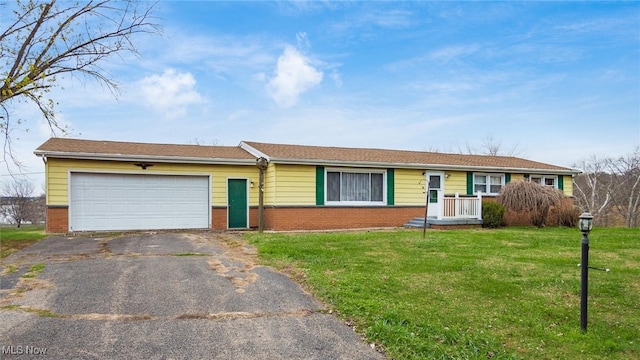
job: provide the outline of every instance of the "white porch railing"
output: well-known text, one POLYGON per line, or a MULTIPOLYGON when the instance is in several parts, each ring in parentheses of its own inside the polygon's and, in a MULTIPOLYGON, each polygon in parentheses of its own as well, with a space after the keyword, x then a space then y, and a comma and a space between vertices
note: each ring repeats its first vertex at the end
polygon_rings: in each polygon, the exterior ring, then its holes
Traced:
POLYGON ((438 204, 440 208, 438 212, 438 219, 482 219, 482 196, 479 191, 476 196, 466 196, 460 197, 459 193, 455 193, 455 197, 445 196, 440 190, 439 195, 438 204))

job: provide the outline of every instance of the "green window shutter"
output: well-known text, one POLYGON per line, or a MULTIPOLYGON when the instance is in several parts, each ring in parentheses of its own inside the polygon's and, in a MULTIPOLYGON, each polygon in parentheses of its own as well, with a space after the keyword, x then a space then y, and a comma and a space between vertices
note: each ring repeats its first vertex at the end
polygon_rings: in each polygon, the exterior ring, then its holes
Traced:
POLYGON ((506 173, 505 176, 505 184, 509 183, 511 180, 511 173, 506 173))
POLYGON ((561 175, 559 175, 558 178, 558 189, 560 190, 564 190, 563 178, 565 178, 561 175))
POLYGON ((324 204, 324 186, 325 174, 324 167, 322 166, 317 166, 316 169, 316 205, 321 206, 325 205, 324 204))
POLYGON ((467 195, 473 195, 473 172, 467 172, 467 195))
POLYGON ((394 174, 394 169, 390 168, 391 169, 387 169, 387 205, 391 206, 394 205, 394 181, 395 183, 394 174))

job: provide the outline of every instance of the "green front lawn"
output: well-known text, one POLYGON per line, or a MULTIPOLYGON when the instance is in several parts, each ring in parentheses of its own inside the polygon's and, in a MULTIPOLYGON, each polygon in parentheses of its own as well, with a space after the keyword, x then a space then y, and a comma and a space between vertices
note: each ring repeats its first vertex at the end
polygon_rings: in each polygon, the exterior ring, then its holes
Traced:
POLYGON ((590 271, 589 316, 588 332, 581 333, 579 323, 580 301, 580 233, 577 229, 557 228, 505 228, 493 230, 428 231, 426 240, 416 231, 285 234, 247 234, 246 238, 258 248, 260 258, 264 263, 288 272, 366 337, 368 341, 382 346, 390 357, 396 359, 457 358, 541 358, 551 359, 594 358, 621 359, 640 358, 640 229, 595 229, 591 235, 590 265, 610 268, 612 272, 590 271))
POLYGON ((15 226, 2 225, 4 226, 0 226, 0 259, 5 257, 30 245, 45 237, 46 237, 44 226, 40 225, 22 225, 20 229, 15 226))

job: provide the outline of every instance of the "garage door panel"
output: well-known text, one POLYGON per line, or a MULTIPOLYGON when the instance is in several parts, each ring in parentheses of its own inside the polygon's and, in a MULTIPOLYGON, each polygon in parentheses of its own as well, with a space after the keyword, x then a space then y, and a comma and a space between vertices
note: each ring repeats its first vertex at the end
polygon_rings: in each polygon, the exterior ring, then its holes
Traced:
POLYGON ((209 228, 209 180, 207 176, 143 175, 86 173, 71 173, 70 210, 70 227, 71 231, 118 230, 169 229, 209 228))

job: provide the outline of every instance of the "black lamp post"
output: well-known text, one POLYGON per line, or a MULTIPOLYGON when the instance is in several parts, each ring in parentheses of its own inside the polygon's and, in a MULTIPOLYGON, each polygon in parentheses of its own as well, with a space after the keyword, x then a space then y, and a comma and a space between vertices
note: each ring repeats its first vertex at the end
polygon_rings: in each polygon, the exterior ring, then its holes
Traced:
POLYGON ((590 213, 586 212, 581 214, 578 226, 583 235, 582 239, 581 278, 581 289, 580 324, 582 332, 586 332, 587 328, 587 307, 588 285, 588 270, 589 266, 588 262, 589 242, 588 234, 593 229, 593 217, 590 213))

